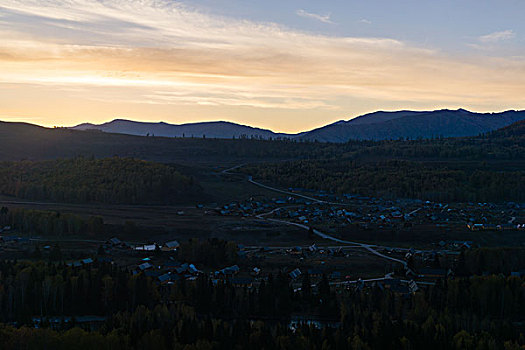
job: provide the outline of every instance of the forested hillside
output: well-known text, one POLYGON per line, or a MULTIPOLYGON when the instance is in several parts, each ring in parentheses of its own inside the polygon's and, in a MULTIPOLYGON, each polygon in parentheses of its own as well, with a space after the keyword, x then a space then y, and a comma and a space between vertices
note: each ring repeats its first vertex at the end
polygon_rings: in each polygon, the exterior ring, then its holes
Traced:
POLYGON ((494 131, 489 134, 493 138, 513 138, 519 142, 524 142, 525 138, 525 120, 520 121, 508 126, 494 131))
MULTIPOLYGON (((414 198, 437 201, 525 201, 525 170, 502 170, 498 165, 490 166, 482 162, 471 162, 466 165, 462 163, 449 163, 398 161, 393 160, 372 162, 356 161, 305 161, 299 161, 259 165, 245 168, 244 171, 265 182, 275 183, 285 187, 300 187, 317 190, 323 190, 342 194, 346 193, 391 198, 414 198)), ((503 165, 512 169, 513 166, 503 165)))
POLYGON ((332 157, 297 160, 276 163, 254 164, 244 167, 242 171, 264 182, 275 184, 285 187, 300 187, 337 193, 347 193, 394 198, 401 197, 440 201, 525 201, 525 122, 518 122, 503 129, 475 137, 468 138, 446 139, 367 142, 352 141, 345 144, 346 151, 332 157))
POLYGON ((190 195, 200 192, 199 188, 192 178, 182 175, 173 168, 165 165, 145 161, 126 158, 120 158, 90 159, 79 157, 78 158, 43 161, 4 162, 0 164, 0 194, 33 200, 61 202, 87 203, 91 202, 104 203, 124 203, 128 204, 169 203, 180 202, 184 196, 190 195))

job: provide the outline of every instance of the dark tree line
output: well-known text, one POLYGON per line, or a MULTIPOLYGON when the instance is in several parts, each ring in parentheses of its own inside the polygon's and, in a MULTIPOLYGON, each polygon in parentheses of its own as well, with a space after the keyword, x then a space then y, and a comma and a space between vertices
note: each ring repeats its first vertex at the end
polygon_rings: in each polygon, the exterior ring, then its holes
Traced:
POLYGON ((196 238, 192 238, 180 243, 180 247, 175 254, 176 258, 181 261, 188 261, 202 265, 217 267, 223 267, 226 265, 232 265, 236 263, 238 259, 238 246, 233 242, 215 238, 204 240, 200 240, 196 238))
POLYGON ((52 211, 34 210, 22 208, 14 208, 9 210, 5 221, 14 229, 21 232, 45 236, 56 236, 79 235, 87 234, 92 235, 101 234, 105 232, 104 220, 98 216, 93 216, 86 218, 75 214, 63 213, 56 211, 52 211))
POLYGON ((525 313, 525 279, 516 277, 492 276, 448 279, 420 291, 409 298, 377 287, 333 293, 324 277, 315 290, 307 287, 312 282, 305 275, 302 290, 295 293, 290 287, 287 275, 271 276, 256 289, 235 288, 228 282, 213 283, 203 275, 195 281, 180 281, 165 287, 141 273, 136 275, 107 263, 74 268, 62 264, 1 262, 0 267, 0 318, 5 323, 15 321, 19 328, 0 324, 0 342, 3 349, 65 349, 73 347, 80 349, 230 349, 234 348, 293 349, 445 349, 518 349, 525 344, 523 321, 525 313), (31 328, 31 316, 55 315, 106 315, 106 321, 96 330, 76 328, 74 322, 60 325, 54 331, 43 321, 41 329, 31 328), (302 325, 294 330, 287 326, 291 314, 299 314, 322 320, 332 320, 333 324, 320 327, 302 325))
POLYGON ((156 163, 127 158, 119 158, 91 159, 79 157, 79 158, 48 161, 34 161, 4 162, 0 164, 0 193, 6 195, 27 199, 57 202, 74 202, 83 203, 88 202, 111 203, 169 203, 183 200, 185 196, 199 193, 200 189, 193 178, 182 175, 172 167, 156 163))

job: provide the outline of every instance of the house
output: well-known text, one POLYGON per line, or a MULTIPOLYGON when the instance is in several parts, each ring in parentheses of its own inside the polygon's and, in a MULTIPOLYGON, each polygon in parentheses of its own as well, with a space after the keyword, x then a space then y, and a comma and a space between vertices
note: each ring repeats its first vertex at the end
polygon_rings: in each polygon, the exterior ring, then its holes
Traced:
POLYGON ((175 272, 178 274, 183 274, 188 271, 189 265, 190 264, 185 263, 179 266, 174 268, 175 272))
POLYGON ((156 249, 156 245, 154 244, 150 244, 148 245, 140 245, 135 247, 135 250, 140 251, 155 251, 156 249))
POLYGON ((200 273, 201 271, 196 268, 194 264, 189 264, 187 270, 190 274, 194 275, 200 273))
POLYGON ((90 265, 94 262, 92 258, 88 258, 81 260, 72 262, 67 264, 67 266, 78 267, 90 265))
POLYGON ((142 271, 144 271, 148 269, 153 268, 153 265, 148 262, 146 262, 141 264, 137 267, 142 271))
POLYGON ((106 242, 109 244, 113 246, 118 246, 122 245, 122 241, 116 237, 114 237, 110 239, 106 242))
POLYGON ((161 249, 163 251, 173 251, 179 248, 180 246, 179 242, 175 240, 174 241, 166 242, 161 249))
POLYGON ((302 273, 300 269, 298 268, 295 269, 289 273, 289 275, 291 279, 295 279, 299 277, 302 273))
POLYGON ((411 293, 415 293, 419 289, 415 281, 412 280, 408 283, 408 287, 411 293))
POLYGON ((232 266, 228 267, 222 269, 215 272, 215 275, 223 275, 227 277, 231 277, 236 274, 240 271, 240 269, 237 264, 232 266))
POLYGON ((85 265, 89 265, 93 263, 93 259, 92 258, 89 258, 81 260, 82 264, 85 265))
POLYGON ((170 273, 166 273, 157 277, 157 279, 161 284, 165 284, 169 282, 171 279, 171 275, 170 273))
POLYGON ((202 271, 200 271, 196 268, 194 264, 192 264, 184 263, 179 266, 174 268, 175 272, 180 275, 194 275, 199 273, 202 271))

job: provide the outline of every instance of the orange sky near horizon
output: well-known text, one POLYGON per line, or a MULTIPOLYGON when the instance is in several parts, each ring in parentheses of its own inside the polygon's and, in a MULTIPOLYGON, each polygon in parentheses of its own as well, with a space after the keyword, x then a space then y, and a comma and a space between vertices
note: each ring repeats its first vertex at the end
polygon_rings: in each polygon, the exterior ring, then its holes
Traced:
POLYGON ((54 2, 5 0, 0 5, 0 120, 28 122, 46 126, 72 126, 83 122, 102 123, 117 118, 175 123, 217 120, 225 120, 285 132, 298 132, 377 110, 461 108, 482 112, 525 108, 525 60, 520 56, 503 56, 481 53, 455 54, 390 38, 336 36, 296 30, 283 25, 226 18, 192 9, 178 3, 139 1, 110 1, 72 0, 67 7, 54 2))

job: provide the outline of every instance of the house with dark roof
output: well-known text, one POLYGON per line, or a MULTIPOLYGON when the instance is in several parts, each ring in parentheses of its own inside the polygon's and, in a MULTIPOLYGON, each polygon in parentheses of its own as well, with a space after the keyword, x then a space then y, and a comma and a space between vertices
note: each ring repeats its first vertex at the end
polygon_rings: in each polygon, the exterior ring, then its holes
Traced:
POLYGON ((222 275, 226 277, 231 277, 237 274, 240 270, 240 269, 237 264, 232 266, 224 268, 215 272, 216 277, 217 276, 222 275))
POLYGON ((159 275, 157 278, 158 281, 162 284, 166 284, 171 281, 171 274, 169 273, 164 273, 166 274, 159 275))
POLYGON ((164 251, 173 251, 179 248, 180 247, 180 243, 178 241, 174 240, 174 241, 167 242, 162 246, 161 250, 164 251))
POLYGON ((138 266, 139 270, 144 271, 148 269, 153 268, 153 265, 148 262, 144 262, 146 263, 141 264, 138 266))

